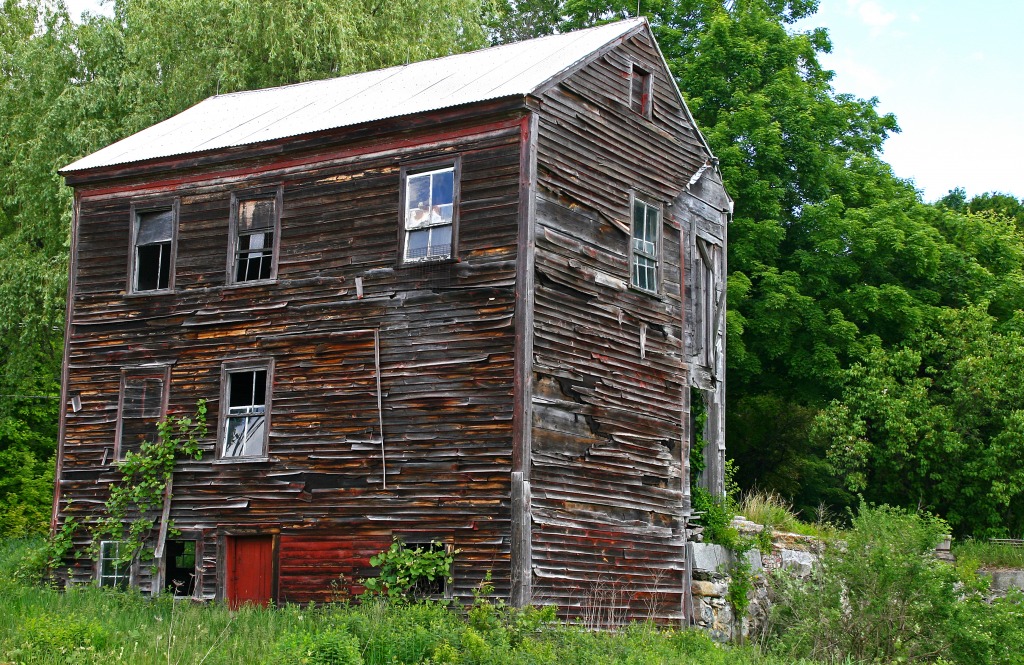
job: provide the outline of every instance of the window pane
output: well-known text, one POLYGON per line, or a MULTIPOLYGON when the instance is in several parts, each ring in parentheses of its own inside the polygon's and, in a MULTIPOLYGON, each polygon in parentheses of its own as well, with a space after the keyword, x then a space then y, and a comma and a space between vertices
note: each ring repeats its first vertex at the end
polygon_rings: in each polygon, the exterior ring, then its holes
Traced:
POLYGON ((123 404, 123 416, 127 418, 159 418, 162 412, 163 390, 163 379, 156 377, 128 377, 125 382, 125 389, 123 404))
POLYGON ((429 174, 407 176, 406 208, 407 212, 407 222, 418 223, 424 223, 430 208, 430 178, 429 174), (418 214, 413 213, 418 210, 418 214))
POLYGON ((245 370, 229 374, 228 399, 229 403, 222 447, 224 457, 250 457, 263 455, 266 436, 265 419, 267 370, 245 370))
POLYGON ((442 172, 432 174, 432 181, 431 204, 433 206, 448 204, 453 204, 454 169, 450 169, 442 172))
POLYGON ((230 374, 229 393, 229 408, 265 406, 266 370, 245 370, 247 371, 234 372, 230 374))
POLYGON ((427 251, 430 233, 429 228, 420 230, 408 232, 406 238, 406 258, 422 258, 427 256, 427 251))
POLYGON ((433 257, 446 257, 450 256, 451 250, 452 227, 449 225, 435 227, 431 228, 430 246, 428 254, 433 257))
POLYGON ((250 281, 270 278, 273 256, 273 232, 258 232, 239 236, 238 243, 236 281, 250 281))
MULTIPOLYGON (((646 206, 645 241, 652 246, 656 246, 658 227, 658 209, 652 206, 646 206)), ((652 248, 651 253, 655 252, 652 248)))
POLYGON ((634 254, 633 261, 632 281, 633 285, 641 289, 652 291, 656 291, 657 287, 656 280, 656 270, 657 264, 654 260, 638 255, 634 254))
POLYGON ((263 444, 265 436, 265 415, 246 415, 244 416, 232 416, 227 418, 223 453, 223 457, 254 457, 263 455, 263 444))
POLYGON ((276 199, 258 199, 254 200, 240 201, 238 205, 238 227, 239 233, 261 229, 273 229, 275 220, 276 199))
POLYGON ((136 237, 136 246, 165 242, 169 242, 172 238, 172 229, 173 213, 171 209, 138 213, 138 227, 136 237))
POLYGON ((100 547, 100 586, 125 587, 128 583, 128 572, 126 564, 119 564, 117 560, 119 556, 120 545, 119 541, 102 541, 100 547))

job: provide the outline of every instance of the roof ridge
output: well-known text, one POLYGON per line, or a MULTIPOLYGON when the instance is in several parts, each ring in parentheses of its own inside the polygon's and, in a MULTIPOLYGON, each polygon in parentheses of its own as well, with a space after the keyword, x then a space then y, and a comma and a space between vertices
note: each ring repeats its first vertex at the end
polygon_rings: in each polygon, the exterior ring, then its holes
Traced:
POLYGON ((636 17, 563 33, 554 33, 521 41, 488 46, 468 51, 429 58, 409 63, 376 69, 372 69, 343 75, 309 80, 275 86, 249 89, 214 95, 204 99, 217 99, 305 86, 354 77, 372 73, 380 73, 414 67, 422 63, 442 61, 447 59, 460 57, 487 51, 497 51, 564 37, 571 35, 581 36, 610 27, 614 25, 639 24, 646 20, 644 17, 636 17))

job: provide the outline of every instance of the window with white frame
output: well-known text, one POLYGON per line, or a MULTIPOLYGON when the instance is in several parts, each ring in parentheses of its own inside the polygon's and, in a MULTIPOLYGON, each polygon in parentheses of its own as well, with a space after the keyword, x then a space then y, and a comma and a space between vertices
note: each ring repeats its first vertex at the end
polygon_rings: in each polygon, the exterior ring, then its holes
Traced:
POLYGON ((228 368, 224 374, 224 397, 221 421, 221 444, 220 457, 225 459, 242 458, 260 458, 266 455, 267 430, 268 365, 228 368))
POLYGON ((149 209, 133 209, 132 250, 130 287, 131 292, 144 292, 168 290, 172 288, 175 224, 175 209, 173 205, 149 209))
POLYGON ((631 241, 631 285, 638 289, 652 293, 658 292, 660 238, 660 208, 638 198, 633 198, 631 241))
POLYGON ((130 583, 129 565, 121 560, 121 541, 101 541, 99 553, 99 585, 103 587, 126 588, 130 583))
POLYGON ((404 205, 403 216, 403 262, 411 262, 448 259, 453 255, 454 233, 457 198, 456 168, 455 165, 426 171, 404 173, 403 194, 404 205))
POLYGON ((276 247, 281 198, 281 189, 274 193, 248 197, 237 195, 232 195, 232 214, 231 218, 232 238, 230 265, 230 282, 241 283, 270 280, 276 278, 276 247))
POLYGON ((137 452, 144 441, 154 442, 158 433, 158 423, 164 414, 165 392, 167 381, 167 367, 147 367, 127 368, 122 371, 120 405, 117 444, 117 460, 123 460, 128 452, 137 452))

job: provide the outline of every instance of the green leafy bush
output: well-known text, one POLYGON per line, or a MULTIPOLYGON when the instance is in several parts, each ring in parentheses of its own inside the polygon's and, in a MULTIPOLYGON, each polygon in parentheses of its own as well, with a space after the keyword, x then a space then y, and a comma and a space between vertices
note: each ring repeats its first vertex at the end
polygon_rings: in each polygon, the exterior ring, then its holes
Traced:
POLYGON ((854 662, 933 662, 1010 664, 1022 662, 1005 644, 1024 644, 1024 611, 1019 594, 991 604, 983 602, 984 580, 959 574, 955 568, 935 559, 931 550, 948 531, 948 525, 938 518, 894 508, 862 506, 844 543, 827 548, 811 576, 801 581, 783 573, 773 577, 774 604, 763 640, 772 650, 787 657, 804 657, 833 662, 849 659, 854 662))
POLYGON ((393 600, 402 599, 408 600, 430 595, 432 584, 438 582, 443 583, 452 581, 451 573, 454 556, 459 550, 449 550, 441 543, 435 542, 429 547, 418 546, 409 547, 397 538, 388 549, 370 558, 370 564, 379 568, 378 577, 366 579, 362 581, 369 595, 386 595, 393 600))
POLYGON ((285 634, 278 642, 266 661, 267 665, 364 665, 358 640, 346 631, 337 629, 314 632, 293 632, 285 634))

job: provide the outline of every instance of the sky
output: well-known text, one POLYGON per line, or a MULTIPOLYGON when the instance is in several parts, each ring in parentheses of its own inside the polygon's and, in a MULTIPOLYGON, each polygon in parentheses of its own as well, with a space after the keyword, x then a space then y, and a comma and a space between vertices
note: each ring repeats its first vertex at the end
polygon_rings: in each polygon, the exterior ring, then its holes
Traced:
MULTIPOLYGON (((833 89, 862 98, 878 97, 880 112, 895 114, 902 131, 886 141, 883 155, 900 178, 912 179, 926 201, 938 200, 954 187, 963 187, 969 197, 993 190, 1024 198, 1024 169, 1018 163, 1024 156, 1024 36, 1024 0, 820 0, 819 13, 794 25, 796 31, 827 27, 833 46, 832 54, 821 54, 822 65, 834 71, 833 89)), ((73 17, 85 10, 111 13, 112 2, 100 5, 100 0, 66 0, 73 17)))
POLYGON ((956 187, 963 187, 969 196, 995 190, 1024 199, 1024 126, 1024 0, 821 0, 817 14, 796 24, 796 29, 828 28, 834 52, 820 56, 823 66, 834 71, 833 89, 863 98, 878 97, 878 110, 895 114, 902 131, 885 142, 884 155, 898 177, 912 179, 927 201, 934 201, 956 187))

